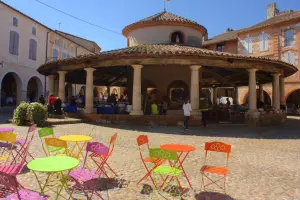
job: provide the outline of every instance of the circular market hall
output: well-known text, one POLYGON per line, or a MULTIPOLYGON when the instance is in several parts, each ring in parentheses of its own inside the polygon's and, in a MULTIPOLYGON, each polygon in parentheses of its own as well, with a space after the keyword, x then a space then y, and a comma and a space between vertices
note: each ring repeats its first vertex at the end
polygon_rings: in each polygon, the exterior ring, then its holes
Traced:
MULTIPOLYGON (((84 92, 84 107, 82 111, 76 111, 75 115, 83 115, 93 120, 130 121, 143 123, 149 121, 163 125, 177 125, 182 119, 182 105, 185 99, 190 99, 192 108, 191 125, 200 125, 202 111, 209 113, 209 120, 227 118, 233 122, 240 120, 243 115, 244 122, 256 126, 283 123, 286 114, 281 110, 280 103, 284 95, 284 79, 297 71, 297 67, 282 61, 270 58, 236 54, 209 50, 202 48, 202 44, 208 34, 206 28, 194 21, 178 16, 166 11, 157 14, 141 20, 127 26, 123 30, 123 34, 127 39, 127 47, 120 49, 48 62, 39 67, 38 72, 49 77, 49 85, 50 93, 54 93, 54 81, 59 80, 58 96, 65 102, 70 103, 72 96, 72 85, 76 84, 85 85, 84 92), (117 97, 127 96, 126 108, 124 112, 116 112, 116 105, 110 105, 106 102, 95 99, 95 86, 100 86, 121 88, 122 93, 117 97), (258 85, 272 82, 272 95, 268 101, 271 105, 260 106, 259 100, 261 96, 267 96, 258 85), (157 102, 168 101, 168 110, 166 115, 151 115, 151 103, 157 102), (240 86, 247 86, 249 90, 246 105, 239 105, 238 90, 240 86), (232 105, 222 114, 223 109, 222 96, 230 99, 232 105), (101 112, 103 108, 115 110, 110 113, 101 112), (70 91, 66 85, 70 86, 70 91)), ((113 92, 109 90, 108 95, 113 92)))

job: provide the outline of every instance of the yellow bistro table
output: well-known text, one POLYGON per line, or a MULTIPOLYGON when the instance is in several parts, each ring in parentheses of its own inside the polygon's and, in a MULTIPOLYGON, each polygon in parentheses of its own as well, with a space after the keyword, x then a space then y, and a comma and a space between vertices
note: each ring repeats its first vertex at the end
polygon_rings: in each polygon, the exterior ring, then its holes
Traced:
POLYGON ((72 147, 70 149, 69 147, 69 152, 72 157, 77 158, 79 161, 81 157, 83 160, 84 158, 83 152, 82 154, 83 149, 88 141, 92 140, 92 137, 84 135, 67 135, 59 137, 59 139, 72 143, 74 143, 72 147))

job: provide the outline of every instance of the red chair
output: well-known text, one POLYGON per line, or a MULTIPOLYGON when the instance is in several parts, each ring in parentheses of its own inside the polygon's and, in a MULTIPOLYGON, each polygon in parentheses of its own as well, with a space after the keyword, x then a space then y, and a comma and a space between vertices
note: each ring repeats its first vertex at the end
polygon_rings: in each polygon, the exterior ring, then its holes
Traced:
POLYGON ((140 183, 149 176, 155 186, 154 178, 153 180, 152 174, 151 176, 153 170, 160 165, 166 160, 162 159, 158 159, 153 157, 144 157, 142 151, 142 149, 146 149, 147 154, 149 155, 149 149, 150 151, 149 143, 147 135, 141 135, 137 138, 137 142, 139 150, 140 157, 147 172, 145 176, 137 182, 137 184, 141 184, 140 183), (153 166, 151 170, 147 165, 147 163, 151 163, 154 164, 154 168, 153 166))
POLYGON ((231 145, 220 142, 209 142, 205 143, 205 162, 203 166, 202 166, 200 170, 202 175, 202 185, 204 190, 206 191, 207 186, 214 184, 224 191, 225 195, 226 193, 226 179, 228 172, 228 162, 229 156, 231 152, 231 145), (226 165, 224 166, 217 166, 207 165, 206 163, 207 161, 208 151, 226 153, 226 165), (214 180, 207 176, 207 174, 215 174, 221 176, 221 178, 214 180), (211 183, 205 185, 204 182, 204 177, 206 177, 211 183), (216 182, 222 181, 220 180, 224 180, 224 184, 225 185, 221 186, 216 182))
MULTIPOLYGON (((115 147, 115 142, 117 138, 117 133, 115 133, 111 138, 109 144, 109 151, 107 155, 108 156, 99 155, 95 153, 90 155, 91 159, 98 165, 104 161, 104 166, 108 168, 116 177, 117 175, 117 174, 111 167, 107 162, 108 158, 109 159, 113 152, 115 147), (100 160, 99 160, 95 158, 100 158, 100 160)), ((105 170, 103 170, 104 175, 111 181, 111 178, 110 178, 105 170)))

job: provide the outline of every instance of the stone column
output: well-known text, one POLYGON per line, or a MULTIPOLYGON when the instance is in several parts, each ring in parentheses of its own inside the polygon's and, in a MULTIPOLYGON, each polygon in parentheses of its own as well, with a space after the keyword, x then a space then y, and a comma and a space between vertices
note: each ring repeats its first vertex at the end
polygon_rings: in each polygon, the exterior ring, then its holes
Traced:
POLYGON ((279 79, 280 73, 274 73, 276 74, 272 74, 273 78, 272 89, 272 105, 274 109, 279 110, 280 108, 280 94, 279 79))
POLYGON ((62 100, 60 101, 65 102, 65 74, 68 72, 62 71, 58 71, 59 77, 59 88, 58 97, 62 100))
POLYGON ((130 114, 131 115, 143 115, 143 113, 141 103, 141 70, 143 66, 144 65, 132 65, 133 70, 134 68, 133 83, 133 87, 132 104, 133 108, 130 114))
POLYGON ((57 97, 59 93, 59 81, 58 80, 54 80, 54 96, 56 96, 57 97))
POLYGON ((54 96, 55 90, 55 75, 50 75, 48 76, 49 84, 49 95, 53 94, 54 96))
POLYGON ((253 112, 257 111, 257 105, 256 88, 256 73, 257 69, 253 68, 252 69, 248 69, 249 75, 249 88, 248 97, 249 111, 255 111, 253 112))
POLYGON ((264 99, 264 95, 263 86, 261 83, 259 86, 259 100, 262 102, 266 101, 264 99))
POLYGON ((72 94, 73 90, 72 85, 71 83, 66 84, 68 85, 68 104, 71 104, 73 93, 72 94))
POLYGON ((84 69, 86 72, 86 83, 85 100, 85 108, 84 112, 90 114, 88 113, 93 113, 93 108, 94 110, 93 103, 93 73, 95 69, 93 68, 86 68, 84 69))
POLYGON ((279 81, 280 89, 280 103, 281 105, 285 105, 286 104, 285 99, 285 88, 284 81, 284 77, 281 76, 279 81))
POLYGON ((191 104, 192 110, 191 115, 196 116, 201 115, 201 113, 199 109, 199 105, 200 101, 199 96, 199 69, 202 67, 198 65, 192 65, 191 67, 190 65, 191 73, 191 88, 190 92, 191 104))
POLYGON ((239 103, 239 93, 238 89, 240 88, 236 87, 235 88, 234 100, 234 104, 238 105, 239 103))

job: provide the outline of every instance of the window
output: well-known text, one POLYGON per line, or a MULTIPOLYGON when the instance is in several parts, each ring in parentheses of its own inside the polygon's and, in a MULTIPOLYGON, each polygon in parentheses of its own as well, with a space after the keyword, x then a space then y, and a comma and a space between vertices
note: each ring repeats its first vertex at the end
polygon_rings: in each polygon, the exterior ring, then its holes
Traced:
POLYGON ((65 49, 67 49, 67 42, 65 41, 63 42, 64 48, 65 49))
POLYGON ((52 60, 57 60, 58 58, 58 50, 57 49, 53 49, 52 54, 52 60))
POLYGON ((62 47, 63 42, 62 41, 60 38, 58 41, 57 39, 57 45, 60 47, 62 47))
POLYGON ((34 27, 32 27, 32 34, 35 35, 36 35, 36 28, 34 27))
POLYGON ((68 58, 68 56, 66 52, 62 52, 62 59, 64 59, 68 58))
POLYGON ((260 41, 260 50, 261 52, 266 51, 270 50, 269 49, 268 43, 269 37, 269 35, 263 32, 259 37, 260 41))
POLYGON ((286 30, 284 34, 284 41, 285 47, 294 45, 294 30, 290 29, 291 30, 286 30))
POLYGON ((284 61, 291 64, 295 65, 295 54, 293 52, 289 51, 283 54, 283 61, 284 61))
POLYGON ((224 48, 226 47, 222 44, 217 44, 216 49, 217 51, 224 52, 224 48))
POLYGON ((172 33, 171 38, 171 42, 174 43, 184 43, 184 37, 182 33, 177 31, 177 32, 172 33))
POLYGON ((34 39, 30 39, 29 42, 29 59, 34 60, 36 60, 37 54, 37 43, 34 39))
POLYGON ((19 35, 18 33, 14 31, 10 31, 9 49, 9 53, 13 55, 18 55, 19 41, 19 35))
POLYGON ((15 17, 13 17, 13 26, 18 27, 18 19, 15 17))
POLYGON ((84 55, 84 50, 82 49, 80 49, 80 55, 84 55))
POLYGON ((252 53, 252 38, 249 36, 248 35, 245 39, 244 45, 246 53, 252 53))
POLYGON ((74 47, 71 46, 70 49, 71 54, 75 53, 74 52, 74 47))

